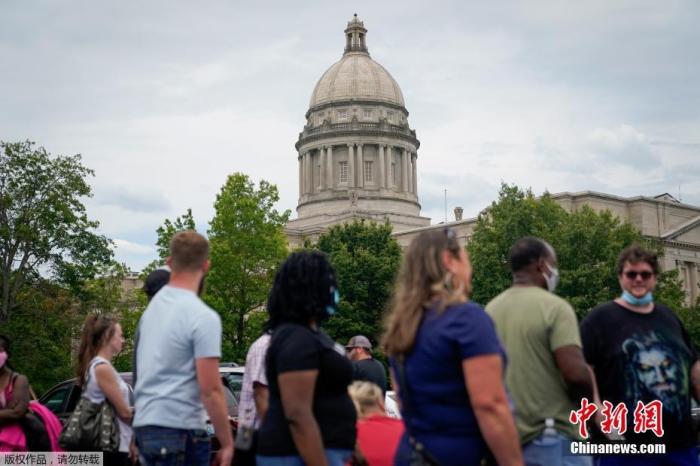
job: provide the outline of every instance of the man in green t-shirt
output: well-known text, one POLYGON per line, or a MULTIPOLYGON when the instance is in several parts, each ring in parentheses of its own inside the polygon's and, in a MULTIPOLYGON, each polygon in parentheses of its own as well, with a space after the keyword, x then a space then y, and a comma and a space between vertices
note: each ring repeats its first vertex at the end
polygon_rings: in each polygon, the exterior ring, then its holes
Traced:
POLYGON ((526 465, 568 466, 591 465, 591 457, 570 455, 570 442, 579 440, 577 427, 569 422, 570 411, 579 408, 583 396, 592 399, 592 379, 584 358, 577 320, 572 307, 564 300, 553 293, 558 281, 557 259, 554 249, 541 238, 527 237, 517 241, 510 250, 509 259, 513 280, 512 286, 495 298, 486 306, 486 310, 493 320, 498 334, 507 351, 506 385, 515 405, 516 424, 520 437, 526 465))

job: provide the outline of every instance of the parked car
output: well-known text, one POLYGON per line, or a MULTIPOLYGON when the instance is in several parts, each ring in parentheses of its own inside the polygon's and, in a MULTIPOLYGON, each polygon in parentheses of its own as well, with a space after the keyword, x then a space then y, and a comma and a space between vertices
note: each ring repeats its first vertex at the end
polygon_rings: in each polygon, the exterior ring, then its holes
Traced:
MULTIPOLYGON (((77 386, 75 377, 60 383, 48 390, 39 400, 45 406, 53 412, 64 425, 74 410, 82 394, 82 389, 77 386)), ((224 391, 232 433, 235 437, 238 425, 238 409, 239 399, 237 394, 235 394, 228 380, 226 373, 222 372, 222 383, 224 387, 224 391)), ((132 408, 134 404, 132 384, 133 380, 131 372, 124 372, 119 374, 129 387, 130 401, 132 408)), ((219 445, 214 435, 214 429, 207 417, 207 431, 212 439, 212 452, 214 453, 219 449, 219 445)), ((240 384, 238 390, 240 393, 240 384)))
POLYGON ((235 363, 221 363, 219 370, 222 376, 222 377, 226 379, 237 401, 240 402, 240 395, 245 367, 239 365, 235 363))

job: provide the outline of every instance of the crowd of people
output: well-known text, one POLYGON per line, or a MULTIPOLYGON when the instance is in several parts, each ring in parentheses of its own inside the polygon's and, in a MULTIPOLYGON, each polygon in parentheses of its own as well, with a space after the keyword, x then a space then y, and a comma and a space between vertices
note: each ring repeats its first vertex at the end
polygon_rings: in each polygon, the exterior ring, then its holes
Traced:
MULTIPOLYGON (((593 309, 579 325, 572 306, 555 294, 559 276, 556 251, 541 238, 523 237, 512 246, 508 258, 513 284, 483 307, 471 301, 472 269, 468 256, 451 229, 422 232, 405 253, 379 345, 389 359, 390 385, 384 365, 373 357, 371 340, 359 334, 342 347, 321 330, 324 322, 336 313, 339 299, 336 273, 324 254, 316 251, 293 252, 277 270, 267 304, 269 319, 261 336, 249 347, 240 395, 239 422, 234 444, 219 369, 223 328, 219 315, 198 298, 210 266, 208 240, 191 230, 174 235, 166 268, 153 272, 144 285, 150 301, 137 327, 134 349, 134 410, 129 407, 128 388, 110 363, 124 343, 120 324, 107 316, 90 316, 86 322, 80 347, 77 374, 84 396, 96 404, 107 400, 118 417, 120 436, 117 449, 105 456, 105 464, 125 465, 138 458, 143 465, 210 465, 210 442, 205 423, 209 418, 218 444, 214 464, 275 466, 410 465, 527 465, 531 466, 700 465, 690 412, 692 399, 700 400, 700 361, 685 329, 673 311, 652 299, 660 267, 656 255, 635 244, 622 251, 617 264, 620 296, 593 309), (574 416, 587 400, 600 408, 591 426, 592 441, 666 445, 665 455, 573 456, 570 444, 583 440, 574 416), (612 430, 600 427, 605 405, 626 407, 612 430), (388 417, 384 402, 389 384, 399 397, 401 419, 388 417), (637 428, 642 406, 659 402, 661 408, 655 421, 637 428)), ((9 339, 0 338, 0 452, 7 428, 31 411, 26 378, 11 371, 8 364, 9 339)), ((47 434, 43 447, 52 447, 47 434)))

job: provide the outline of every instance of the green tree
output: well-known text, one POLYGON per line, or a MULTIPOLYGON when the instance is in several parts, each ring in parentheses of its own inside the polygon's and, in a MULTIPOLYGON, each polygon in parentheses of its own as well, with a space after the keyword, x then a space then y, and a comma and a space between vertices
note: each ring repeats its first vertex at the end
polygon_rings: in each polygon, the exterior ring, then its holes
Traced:
POLYGON ((257 187, 244 173, 230 175, 218 195, 214 205, 216 213, 210 223, 209 236, 211 248, 211 271, 207 278, 206 301, 221 314, 224 332, 223 357, 241 360, 244 356, 250 339, 255 336, 246 331, 246 318, 254 311, 262 308, 267 298, 275 270, 288 254, 284 227, 290 215, 289 210, 279 213, 273 206, 280 199, 276 186, 261 180, 257 187))
POLYGON ((42 279, 30 279, 21 289, 17 297, 18 305, 0 328, 0 333, 10 336, 12 354, 11 361, 13 369, 27 376, 34 390, 40 394, 57 383, 72 377, 74 368, 73 362, 74 344, 78 337, 84 317, 71 294, 66 288, 42 279))
MULTIPOLYGON (((616 269, 616 261, 621 250, 633 243, 638 242, 660 251, 661 245, 644 238, 638 230, 628 223, 622 222, 608 211, 597 212, 586 205, 570 213, 560 206, 547 194, 537 198, 529 191, 524 191, 514 186, 502 185, 498 200, 479 216, 473 235, 467 247, 474 266, 474 300, 484 304, 510 286, 511 278, 507 262, 508 250, 517 239, 529 235, 543 238, 553 246, 557 253, 561 278, 557 293, 571 303, 579 317, 583 317, 592 307, 616 297, 620 293, 616 269)), ((678 310, 678 295, 683 293, 676 282, 662 274, 657 294, 660 301, 678 310)))
POLYGON ((327 254, 336 272, 341 300, 336 314, 324 324, 324 329, 336 340, 345 342, 351 337, 358 334, 364 334, 376 342, 382 330, 382 319, 392 291, 392 287, 401 261, 401 250, 399 245, 391 235, 392 229, 390 225, 363 221, 354 221, 353 223, 331 227, 328 231, 319 237, 316 247, 327 254))
POLYGON ((530 190, 524 191, 516 187, 502 184, 498 200, 493 202, 489 208, 479 214, 477 222, 467 248, 473 264, 474 273, 473 278, 474 300, 484 304, 510 286, 511 278, 508 266, 508 252, 513 243, 519 238, 530 235, 541 237, 551 242, 556 249, 556 235, 566 220, 566 211, 562 208, 547 194, 537 199, 530 190))
POLYGON ((181 231, 190 230, 196 230, 196 225, 193 217, 191 208, 188 208, 186 212, 172 221, 166 218, 163 224, 157 228, 156 232, 157 236, 156 246, 157 248, 158 258, 147 265, 141 272, 141 278, 144 279, 148 276, 148 274, 159 267, 164 265, 166 260, 169 255, 170 242, 175 234, 181 231))
POLYGON ((2 284, 0 308, 0 321, 6 321, 18 304, 17 296, 26 280, 37 278, 43 270, 50 270, 56 279, 68 286, 78 295, 82 292, 82 284, 95 275, 101 266, 109 263, 112 257, 109 239, 94 232, 99 223, 88 218, 81 198, 92 196, 92 192, 86 178, 94 172, 82 165, 80 155, 52 157, 43 147, 36 147, 32 141, 9 143, 0 141, 0 272, 2 276, 2 284))

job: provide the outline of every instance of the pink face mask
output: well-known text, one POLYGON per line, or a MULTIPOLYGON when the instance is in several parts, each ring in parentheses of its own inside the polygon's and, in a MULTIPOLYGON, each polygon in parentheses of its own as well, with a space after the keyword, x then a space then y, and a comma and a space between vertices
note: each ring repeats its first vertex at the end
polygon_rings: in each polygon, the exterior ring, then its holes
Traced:
POLYGON ((4 351, 0 352, 0 368, 4 367, 6 362, 8 358, 8 354, 4 351))

